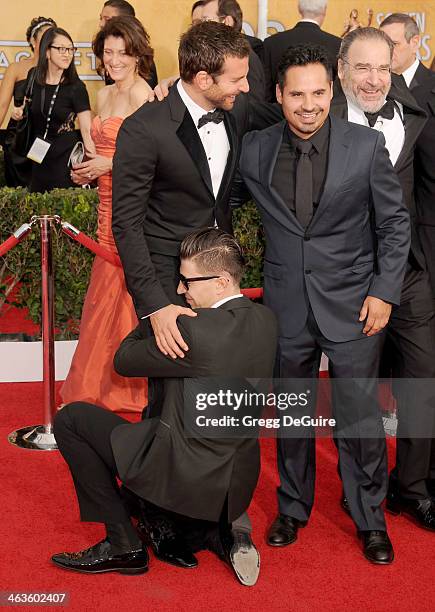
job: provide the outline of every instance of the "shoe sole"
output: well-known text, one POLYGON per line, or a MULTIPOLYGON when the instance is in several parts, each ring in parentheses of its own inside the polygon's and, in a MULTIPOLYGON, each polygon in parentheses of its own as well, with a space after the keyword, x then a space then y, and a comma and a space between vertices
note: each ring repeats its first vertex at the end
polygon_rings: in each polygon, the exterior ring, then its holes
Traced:
POLYGON ((52 563, 58 567, 64 570, 71 571, 88 574, 96 574, 103 573, 116 572, 127 575, 136 575, 143 574, 148 572, 149 567, 133 568, 115 568, 96 570, 88 570, 66 566, 52 560, 52 563))
POLYGON ((292 544, 296 542, 297 541, 297 537, 295 537, 295 538, 287 542, 283 543, 273 543, 268 540, 266 540, 267 544, 272 547, 284 547, 292 544))
POLYGON ((154 556, 160 561, 182 569, 193 569, 197 568, 199 564, 193 565, 183 565, 176 562, 160 556, 152 549, 153 551, 154 556))
POLYGON ((417 526, 422 529, 425 529, 426 531, 435 532, 435 528, 433 528, 427 527, 423 525, 416 519, 414 515, 410 513, 405 509, 399 508, 401 509, 390 509, 386 507, 387 512, 392 515, 395 516, 400 516, 403 514, 417 526))
POLYGON ((378 560, 380 561, 378 561, 370 558, 363 553, 364 558, 373 564, 380 565, 390 565, 394 560, 394 553, 391 560, 385 561, 378 560))
POLYGON ((254 586, 257 582, 260 570, 260 556, 258 552, 254 547, 250 547, 248 550, 235 552, 231 551, 230 554, 230 561, 236 575, 241 584, 245 586, 254 586))

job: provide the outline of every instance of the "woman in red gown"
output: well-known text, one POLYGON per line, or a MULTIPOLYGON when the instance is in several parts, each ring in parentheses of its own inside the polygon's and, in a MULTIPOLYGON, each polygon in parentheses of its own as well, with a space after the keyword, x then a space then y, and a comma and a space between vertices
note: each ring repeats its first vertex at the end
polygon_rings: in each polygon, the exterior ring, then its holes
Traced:
MULTIPOLYGON (((115 373, 113 366, 113 357, 121 341, 138 323, 131 298, 126 289, 123 270, 96 255, 82 313, 79 340, 67 379, 61 389, 61 396, 64 403, 81 400, 99 405, 116 412, 129 411, 141 412, 147 403, 147 380, 124 378, 115 373)), ((140 22, 132 16, 112 18, 97 35, 93 44, 94 53, 101 62, 101 69, 107 72, 114 82, 99 91, 97 101, 97 115, 93 120, 91 132, 97 151, 97 155, 90 155, 88 160, 74 167, 72 177, 75 183, 84 184, 98 178, 99 201, 97 234, 99 243, 112 252, 117 252, 111 230, 112 180, 112 159, 115 151, 116 137, 123 120, 148 100, 150 89, 145 80, 148 77, 153 55, 148 36, 140 22)))

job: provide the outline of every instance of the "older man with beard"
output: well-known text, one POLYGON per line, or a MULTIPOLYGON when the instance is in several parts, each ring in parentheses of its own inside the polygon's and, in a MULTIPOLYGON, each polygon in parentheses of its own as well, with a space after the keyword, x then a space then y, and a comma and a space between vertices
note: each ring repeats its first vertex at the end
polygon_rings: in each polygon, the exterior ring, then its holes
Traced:
POLYGON ((394 306, 387 329, 384 362, 394 379, 393 390, 397 400, 398 418, 396 465, 391 473, 387 507, 393 513, 406 512, 423 528, 435 530, 435 504, 427 491, 434 459, 431 449, 434 429, 433 386, 427 380, 418 384, 413 379, 435 379, 435 342, 434 315, 429 281, 425 259, 417 232, 414 196, 414 174, 413 167, 415 143, 426 122, 425 114, 418 106, 401 79, 390 73, 394 47, 390 38, 382 31, 372 28, 361 28, 352 32, 344 38, 339 53, 338 72, 344 97, 334 97, 331 112, 354 123, 367 126, 383 132, 390 158, 400 182, 411 219, 411 243, 400 305, 394 306))

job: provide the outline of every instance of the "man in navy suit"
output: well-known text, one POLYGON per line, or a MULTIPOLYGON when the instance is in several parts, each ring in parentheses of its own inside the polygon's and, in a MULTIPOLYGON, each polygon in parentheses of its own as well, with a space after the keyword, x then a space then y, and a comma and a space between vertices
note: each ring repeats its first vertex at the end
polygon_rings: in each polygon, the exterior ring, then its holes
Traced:
MULTIPOLYGON (((276 375, 281 379, 309 379, 317 377, 322 351, 328 356, 330 376, 337 380, 334 386, 334 410, 337 423, 341 473, 351 515, 362 538, 364 554, 372 563, 385 564, 393 561, 393 550, 386 529, 382 505, 387 489, 386 450, 380 412, 374 397, 383 335, 393 304, 399 303, 409 246, 409 216, 402 200, 402 192, 385 147, 383 135, 329 115, 332 92, 332 70, 325 50, 320 47, 306 45, 289 49, 280 63, 276 93, 286 120, 260 132, 251 132, 245 136, 240 160, 241 177, 259 207, 266 236, 264 272, 264 302, 278 315, 279 333, 276 375), (356 379, 364 379, 363 387, 356 379)), ((281 484, 278 490, 279 513, 269 532, 268 541, 271 546, 284 546, 296 541, 298 527, 309 519, 314 499, 315 461, 315 438, 309 429, 303 437, 279 437, 278 442, 278 462, 281 484)), ((232 204, 241 204, 247 197, 241 184, 233 193, 232 204)))

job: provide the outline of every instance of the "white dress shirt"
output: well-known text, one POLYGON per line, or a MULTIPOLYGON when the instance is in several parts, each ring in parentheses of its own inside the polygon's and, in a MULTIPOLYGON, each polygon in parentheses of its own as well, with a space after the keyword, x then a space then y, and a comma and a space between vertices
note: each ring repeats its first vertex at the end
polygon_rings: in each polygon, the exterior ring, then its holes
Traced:
POLYGON ((410 84, 418 68, 420 62, 416 58, 412 65, 405 70, 402 74, 408 88, 410 87, 410 84))
POLYGON ((190 97, 185 90, 180 79, 177 84, 178 91, 183 102, 187 108, 197 129, 207 158, 210 171, 214 197, 217 197, 227 163, 228 154, 230 150, 229 142, 224 123, 223 121, 218 124, 210 122, 198 129, 198 122, 201 117, 209 111, 202 108, 195 102, 190 97))
POLYGON ((222 299, 217 302, 210 307, 213 308, 217 308, 219 307, 225 303, 236 298, 240 298, 244 297, 243 294, 239 293, 222 299))
MULTIPOLYGON (((392 165, 394 166, 402 150, 405 138, 405 131, 403 121, 403 105, 398 102, 395 102, 394 117, 390 120, 383 117, 379 116, 375 124, 372 129, 376 129, 384 134, 386 145, 392 165), (397 110, 396 103, 399 108, 397 110)), ((348 120, 353 123, 370 127, 367 118, 362 110, 347 99, 348 115, 348 120)))

